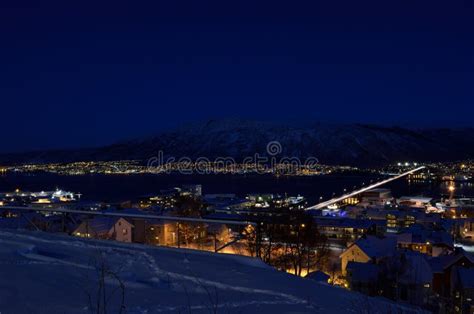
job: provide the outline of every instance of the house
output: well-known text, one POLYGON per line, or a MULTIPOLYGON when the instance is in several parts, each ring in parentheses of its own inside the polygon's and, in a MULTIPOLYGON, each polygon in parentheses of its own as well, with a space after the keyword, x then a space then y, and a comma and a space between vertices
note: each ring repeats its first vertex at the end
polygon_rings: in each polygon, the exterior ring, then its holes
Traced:
POLYGON ((454 312, 461 313, 474 313, 474 269, 470 269, 462 267, 453 267, 451 274, 451 296, 454 301, 454 312))
POLYGON ((367 236, 359 239, 351 245, 340 255, 341 263, 341 270, 344 277, 346 274, 347 266, 349 262, 367 263, 371 262, 376 264, 382 260, 382 259, 390 257, 394 255, 396 251, 396 238, 394 237, 379 238, 374 236, 367 236))
POLYGON ((207 235, 208 225, 201 223, 189 223, 172 221, 157 219, 147 219, 145 222, 146 227, 145 240, 146 243, 154 245, 167 246, 181 246, 189 248, 197 248, 206 243, 208 240, 207 235))
POLYGON ((110 238, 108 234, 114 223, 115 219, 108 217, 95 217, 91 219, 86 219, 79 224, 79 226, 71 233, 75 236, 89 238, 96 238, 105 239, 110 238))
POLYGON ((178 240, 177 227, 177 223, 168 221, 153 219, 155 220, 146 220, 146 228, 145 241, 147 244, 151 244, 165 246, 177 246, 178 240))
POLYGON ((429 260, 429 263, 433 271, 433 291, 439 295, 443 297, 449 297, 451 290, 451 274, 454 268, 457 267, 474 268, 474 256, 461 248, 457 248, 452 254, 435 257, 429 260))
POLYGON ((330 276, 327 274, 323 272, 318 270, 319 271, 315 271, 308 273, 305 277, 305 278, 320 282, 324 283, 328 283, 330 276))
POLYGON ((93 218, 84 220, 72 233, 73 235, 81 237, 101 239, 112 239, 117 241, 126 242, 133 242, 133 231, 134 225, 130 222, 124 218, 106 217, 95 217, 93 218))
POLYGON ((346 275, 348 284, 347 283, 347 287, 351 290, 360 292, 369 295, 376 295, 377 291, 377 287, 379 278, 380 267, 376 264, 372 263, 368 263, 354 262, 352 261, 347 264, 347 271, 346 275))
POLYGON ((351 290, 356 291, 372 296, 382 296, 393 299, 420 306, 428 305, 431 302, 433 293, 432 288, 433 273, 428 261, 429 256, 415 252, 409 251, 396 251, 392 255, 377 261, 373 258, 368 262, 359 262, 351 261, 347 263, 346 272, 347 287, 351 290))
POLYGON ((428 256, 416 252, 408 251, 399 253, 399 268, 397 272, 398 276, 396 282, 397 295, 400 300, 416 305, 421 306, 428 304, 432 295, 432 290, 433 272, 428 261, 428 256))
POLYGON ((134 226, 132 231, 133 233, 132 238, 134 243, 145 243, 146 225, 145 218, 139 216, 142 216, 148 214, 140 209, 132 208, 124 208, 122 209, 109 209, 103 212, 123 215, 123 217, 134 226))
POLYGON ((133 230, 135 227, 132 223, 127 220, 123 218, 118 218, 115 222, 110 232, 109 232, 114 240, 122 242, 126 242, 130 243, 133 242, 133 230))
POLYGON ((454 245, 452 237, 448 233, 443 230, 432 230, 421 225, 415 224, 408 228, 402 230, 397 236, 397 243, 399 248, 415 251, 432 256, 444 255, 450 253, 454 250, 454 245))

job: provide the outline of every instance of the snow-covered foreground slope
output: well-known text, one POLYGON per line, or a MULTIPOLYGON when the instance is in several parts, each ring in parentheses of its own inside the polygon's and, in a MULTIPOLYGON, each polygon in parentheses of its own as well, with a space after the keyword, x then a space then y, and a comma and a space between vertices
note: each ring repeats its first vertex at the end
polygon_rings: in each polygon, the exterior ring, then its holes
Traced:
POLYGON ((125 285, 125 313, 323 313, 415 313, 415 310, 376 299, 370 299, 355 293, 276 271, 258 260, 238 256, 125 244, 107 241, 83 240, 70 237, 36 232, 0 230, 0 313, 92 313, 91 308, 96 307, 99 284, 98 265, 105 265, 119 280, 107 275, 106 282, 107 313, 118 313, 122 296, 119 281, 125 285))

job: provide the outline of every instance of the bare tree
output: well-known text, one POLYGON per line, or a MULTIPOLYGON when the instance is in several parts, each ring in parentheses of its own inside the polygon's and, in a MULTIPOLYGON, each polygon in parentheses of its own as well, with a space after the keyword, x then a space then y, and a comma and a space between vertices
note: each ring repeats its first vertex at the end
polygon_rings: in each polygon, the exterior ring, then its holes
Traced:
POLYGON ((328 261, 330 253, 327 238, 320 233, 316 224, 311 216, 302 211, 300 212, 293 212, 282 221, 269 223, 260 225, 260 232, 264 240, 258 246, 258 235, 251 236, 248 241, 249 250, 252 256, 258 256, 265 262, 279 269, 287 271, 292 269, 295 274, 301 276, 303 270, 310 272, 313 268, 322 269, 328 261))
POLYGON ((93 270, 93 276, 91 277, 84 273, 86 284, 82 286, 84 292, 87 298, 88 306, 91 314, 106 314, 111 312, 121 314, 125 312, 126 308, 125 303, 125 285, 119 275, 121 267, 114 269, 107 263, 105 252, 98 251, 98 254, 91 259, 90 265, 93 270))

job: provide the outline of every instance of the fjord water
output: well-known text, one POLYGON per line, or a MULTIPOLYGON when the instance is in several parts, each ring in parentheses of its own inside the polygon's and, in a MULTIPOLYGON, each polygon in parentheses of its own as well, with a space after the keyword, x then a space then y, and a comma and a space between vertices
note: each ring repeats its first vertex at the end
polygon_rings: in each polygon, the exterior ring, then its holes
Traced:
MULTIPOLYGON (((43 173, 39 174, 11 173, 0 176, 0 192, 6 192, 18 189, 25 191, 42 191, 52 190, 57 188, 82 194, 82 200, 93 201, 108 201, 113 202, 131 200, 141 196, 156 194, 161 190, 188 184, 202 184, 203 194, 226 193, 232 193, 242 196, 249 193, 271 193, 283 195, 302 195, 308 198, 310 204, 317 202, 320 198, 329 199, 333 194, 338 195, 343 193, 345 189, 349 191, 364 184, 381 179, 381 176, 366 174, 345 174, 301 177, 290 176, 278 177, 267 175, 181 175, 177 174, 155 175, 85 175, 69 176, 43 173)), ((414 182, 403 178, 384 186, 391 189, 395 197, 406 195, 423 195, 437 198, 446 193, 446 183, 440 182, 414 182)), ((472 183, 457 184, 456 194, 474 197, 474 187, 472 183)))

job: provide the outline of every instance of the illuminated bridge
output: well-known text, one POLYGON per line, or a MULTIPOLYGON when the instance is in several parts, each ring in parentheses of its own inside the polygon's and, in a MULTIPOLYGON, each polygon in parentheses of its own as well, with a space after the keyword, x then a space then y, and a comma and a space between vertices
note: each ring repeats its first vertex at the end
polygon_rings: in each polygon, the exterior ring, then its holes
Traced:
POLYGON ((326 207, 344 200, 345 199, 352 197, 364 192, 375 188, 385 184, 403 177, 423 169, 426 167, 422 166, 411 170, 387 179, 378 182, 362 188, 332 199, 320 203, 310 207, 306 208, 306 210, 316 210, 326 208, 326 207))

